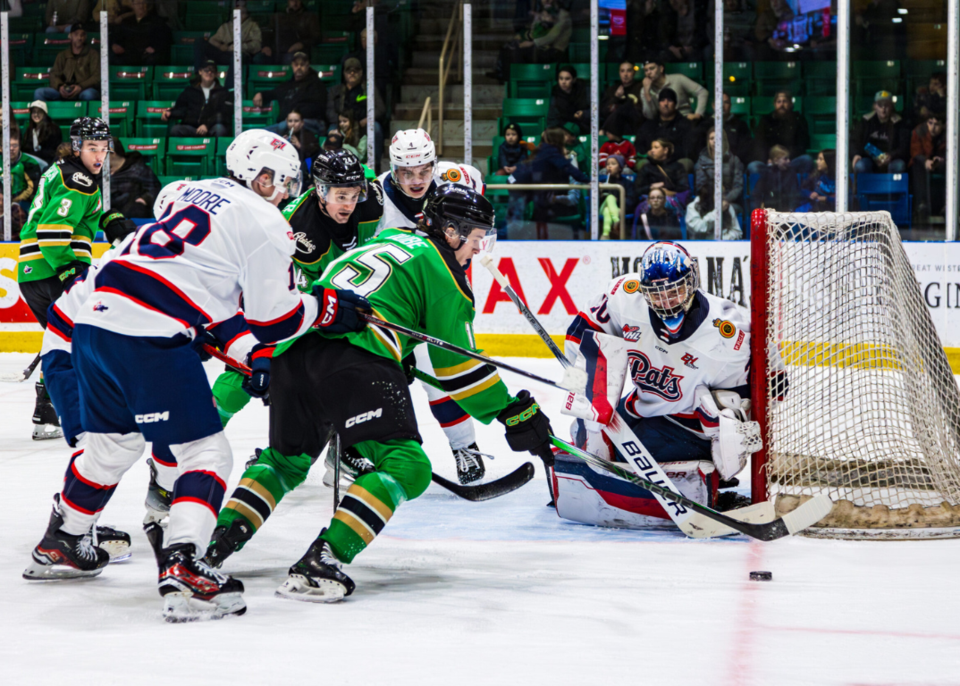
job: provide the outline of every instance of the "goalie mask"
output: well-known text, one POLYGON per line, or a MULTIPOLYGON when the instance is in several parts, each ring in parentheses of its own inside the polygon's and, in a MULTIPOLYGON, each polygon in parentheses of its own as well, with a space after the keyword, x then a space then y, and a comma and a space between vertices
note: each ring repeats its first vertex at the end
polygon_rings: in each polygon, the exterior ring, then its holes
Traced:
POLYGON ((666 240, 652 244, 643 254, 641 266, 641 291, 648 305, 663 321, 671 338, 679 334, 685 315, 690 308, 700 284, 698 265, 684 248, 678 244, 666 240))

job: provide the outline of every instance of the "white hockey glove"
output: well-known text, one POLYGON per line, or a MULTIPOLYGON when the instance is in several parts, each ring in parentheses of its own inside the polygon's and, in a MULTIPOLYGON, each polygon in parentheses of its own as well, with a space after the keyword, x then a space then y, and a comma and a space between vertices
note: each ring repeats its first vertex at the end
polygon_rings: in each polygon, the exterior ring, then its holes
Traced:
POLYGON ((628 370, 628 361, 627 354, 631 345, 622 338, 593 331, 586 331, 583 336, 574 367, 586 373, 588 380, 584 393, 569 393, 562 409, 562 413, 604 425, 608 424, 619 403, 628 370))
POLYGON ((710 391, 706 386, 700 385, 695 391, 697 410, 705 434, 711 438, 711 456, 722 479, 729 480, 744 468, 750 455, 762 448, 762 442, 759 423, 747 419, 751 401, 742 399, 735 392, 724 390, 710 391))

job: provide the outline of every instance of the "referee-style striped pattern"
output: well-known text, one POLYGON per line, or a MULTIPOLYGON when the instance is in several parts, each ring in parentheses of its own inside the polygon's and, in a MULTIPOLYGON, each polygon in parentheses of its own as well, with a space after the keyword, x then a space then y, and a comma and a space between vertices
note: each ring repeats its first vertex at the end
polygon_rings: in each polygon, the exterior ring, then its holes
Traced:
POLYGON ((341 503, 333 518, 349 527, 356 535, 360 537, 365 545, 369 545, 384 527, 393 514, 393 509, 361 486, 355 483, 350 488, 341 503))
POLYGON ((495 367, 476 360, 468 360, 460 364, 451 367, 441 368, 435 367, 434 371, 443 389, 456 401, 461 401, 479 393, 495 385, 500 379, 495 367))

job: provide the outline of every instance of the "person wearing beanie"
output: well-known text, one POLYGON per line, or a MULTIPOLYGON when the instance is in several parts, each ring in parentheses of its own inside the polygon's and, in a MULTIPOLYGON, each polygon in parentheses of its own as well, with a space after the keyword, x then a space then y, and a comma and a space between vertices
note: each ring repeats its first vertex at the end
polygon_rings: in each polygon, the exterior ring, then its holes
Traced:
MULTIPOLYGON (((604 189, 601 193, 600 201, 601 205, 600 210, 603 221, 602 239, 619 238, 624 238, 621 232, 624 227, 619 227, 620 215, 620 195, 616 190, 604 189)), ((620 185, 624 188, 625 192, 624 200, 626 209, 636 206, 635 187, 632 178, 623 177, 623 172, 626 168, 626 163, 624 157, 616 152, 608 156, 605 163, 606 181, 601 176, 601 182, 620 185)))
POLYGON ((646 61, 643 67, 644 71, 643 87, 641 100, 644 118, 654 119, 657 113, 658 105, 663 90, 670 89, 676 99, 677 109, 681 116, 693 122, 701 120, 705 114, 709 94, 706 88, 684 75, 680 74, 666 74, 664 63, 658 60, 651 59, 646 61), (696 109, 691 108, 691 102, 696 98, 696 109))
POLYGON ((677 109, 678 96, 671 88, 664 88, 659 92, 658 109, 656 118, 646 121, 637 137, 637 145, 642 152, 651 149, 653 142, 659 139, 669 141, 672 145, 674 151, 671 160, 678 160, 687 173, 692 173, 694 165, 690 158, 689 147, 694 138, 693 126, 690 121, 680 115, 677 109))
POLYGON ((622 121, 617 115, 611 115, 604 124, 604 128, 609 139, 599 148, 599 169, 603 169, 609 156, 615 154, 621 155, 622 159, 620 166, 624 173, 633 174, 636 170, 636 149, 631 142, 623 138, 622 121))

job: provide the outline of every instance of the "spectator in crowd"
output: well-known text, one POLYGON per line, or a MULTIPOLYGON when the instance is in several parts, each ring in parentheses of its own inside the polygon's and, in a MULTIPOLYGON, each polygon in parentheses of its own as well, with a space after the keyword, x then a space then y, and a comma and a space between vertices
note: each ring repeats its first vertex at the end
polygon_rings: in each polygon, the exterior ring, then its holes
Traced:
POLYGON ((579 126, 573 123, 568 123, 563 126, 564 134, 564 146, 568 153, 568 158, 573 160, 574 165, 580 168, 579 161, 589 159, 590 151, 589 137, 585 136, 581 136, 579 126))
MULTIPOLYGON (((623 187, 625 192, 624 208, 631 208, 636 206, 635 188, 632 177, 624 177, 623 172, 626 168, 626 162, 622 155, 615 153, 608 156, 605 163, 606 178, 601 177, 600 182, 605 183, 616 184, 623 187)), ((622 232, 625 227, 620 227, 620 197, 619 192, 603 188, 600 199, 600 209, 603 221, 602 239, 606 240, 611 238, 611 231, 615 230, 615 237, 623 237, 622 232)))
POLYGON ((54 162, 55 163, 65 159, 69 157, 73 154, 72 149, 72 142, 66 141, 57 146, 54 162))
POLYGON ((303 5, 303 0, 287 0, 285 11, 274 15, 274 44, 262 46, 256 61, 263 64, 290 64, 298 52, 309 53, 314 44, 320 39, 321 33, 319 15, 315 12, 308 12, 303 5))
POLYGON ((774 108, 772 112, 761 117, 755 132, 755 161, 748 165, 748 173, 759 173, 765 163, 761 161, 769 159, 771 147, 778 146, 786 148, 791 159, 791 168, 795 173, 806 174, 811 172, 814 166, 813 161, 806 152, 809 146, 809 132, 805 118, 793 110, 793 98, 789 91, 784 90, 776 93, 774 97, 774 108))
POLYGON ((801 196, 807 200, 804 204, 797 208, 796 212, 834 211, 836 202, 836 150, 827 148, 819 153, 816 160, 816 169, 801 185, 801 196))
MULTIPOLYGON (((399 54, 395 45, 391 43, 383 44, 379 41, 378 33, 374 30, 375 85, 380 92, 386 92, 395 73, 399 59, 399 54)), ((341 59, 341 73, 347 59, 355 58, 365 67, 367 59, 366 55, 367 45, 367 32, 364 28, 360 33, 360 48, 345 54, 341 59)))
MULTIPOLYGON (((331 87, 327 92, 327 100, 326 109, 327 121, 334 122, 338 121, 339 113, 348 110, 352 110, 361 129, 366 130, 367 126, 367 97, 366 82, 364 78, 364 69, 359 60, 350 57, 345 63, 343 73, 343 83, 331 87)), ((374 105, 375 109, 375 151, 383 151, 383 130, 381 121, 385 114, 384 100, 381 93, 375 89, 374 105)))
POLYGON ((586 135, 590 129, 590 92, 588 83, 578 80, 575 68, 570 65, 564 65, 559 68, 557 75, 557 83, 552 90, 546 122, 547 127, 561 127, 568 123, 576 124, 581 134, 586 135))
POLYGON ((147 0, 132 0, 133 15, 126 18, 114 29, 110 32, 112 57, 111 62, 117 65, 136 66, 169 64, 173 37, 168 25, 154 13, 147 0))
POLYGON ((935 113, 942 113, 947 111, 947 96, 946 87, 947 79, 945 73, 939 72, 931 75, 927 87, 919 89, 916 95, 914 105, 914 114, 917 121, 923 122, 931 115, 935 113))
POLYGON ((892 94, 887 91, 878 91, 875 96, 873 111, 863 116, 856 129, 850 147, 855 153, 852 162, 853 172, 858 173, 900 173, 905 171, 909 160, 910 132, 903 125, 902 118, 894 111, 892 94))
POLYGON ((34 195, 39 182, 40 172, 38 163, 27 155, 23 155, 21 151, 21 135, 19 130, 10 130, 10 154, 11 194, 13 202, 27 204, 34 195))
POLYGON ((771 148, 768 163, 759 173, 759 180, 751 195, 755 209, 761 208, 772 209, 783 212, 790 212, 796 209, 801 203, 801 194, 796 171, 791 168, 790 154, 788 149, 780 145, 775 145, 771 148))
POLYGON ((362 161, 367 159, 367 146, 368 144, 366 132, 359 127, 354 110, 345 110, 338 115, 338 123, 336 131, 343 136, 343 142, 342 147, 353 153, 358 159, 362 161))
POLYGON ((688 178, 688 173, 683 165, 676 161, 672 161, 675 152, 673 143, 665 139, 659 139, 652 142, 648 155, 648 162, 640 167, 637 175, 636 190, 640 196, 648 196, 651 189, 662 188, 667 197, 667 202, 681 213, 684 209, 690 194, 688 178))
MULTIPOLYGON (((208 60, 212 60, 219 65, 229 65, 231 69, 227 77, 227 82, 231 81, 232 73, 234 41, 233 22, 232 18, 220 26, 214 35, 208 40, 195 40, 194 45, 194 65, 197 70, 208 60)), ((235 7, 241 11, 241 50, 242 58, 251 60, 262 50, 262 34, 259 25, 250 18, 245 2, 239 0, 235 7)))
POLYGON ((74 24, 69 31, 70 46, 58 54, 50 73, 50 86, 36 89, 33 97, 37 100, 49 101, 66 100, 76 100, 87 101, 100 99, 100 52, 87 44, 87 33, 80 24, 74 24))
POLYGON ((498 168, 495 175, 507 176, 513 173, 519 165, 528 158, 530 145, 522 140, 522 133, 520 128, 517 124, 511 123, 504 128, 504 140, 498 148, 498 168))
MULTIPOLYGON (((723 149, 722 168, 722 184, 724 188, 724 199, 739 214, 742 210, 742 203, 744 168, 742 162, 735 156, 731 154, 726 137, 722 138, 723 149)), ((698 189, 709 187, 713 193, 713 189, 715 169, 715 130, 710 128, 707 138, 707 144, 701 152, 695 166, 695 184, 698 189)))
MULTIPOLYGON (((698 197, 687 206, 686 216, 687 238, 694 240, 714 240, 717 216, 714 200, 714 190, 712 185, 699 187, 698 197)), ((733 205, 724 198, 720 212, 722 219, 721 240, 740 240, 744 236, 733 205)), ((725 195, 728 193, 724 188, 725 195)))
POLYGON ((663 7, 665 28, 668 48, 661 53, 661 60, 666 61, 681 62, 700 61, 704 48, 707 43, 705 32, 706 18, 703 12, 698 10, 693 0, 669 0, 668 5, 663 7))
POLYGON ((693 137, 693 127, 687 119, 679 115, 677 108, 677 97, 675 92, 668 87, 659 92, 658 112, 655 117, 646 121, 637 137, 637 146, 639 150, 646 150, 651 148, 654 141, 659 139, 669 141, 672 150, 687 173, 693 170, 694 163, 689 158, 687 148, 693 137))
MULTIPOLYGON (((748 123, 741 117, 732 113, 732 105, 731 96, 727 93, 723 93, 723 136, 729 144, 730 152, 744 162, 748 161, 753 153, 754 141, 748 123)), ((708 121, 713 121, 712 115, 708 121)), ((712 129, 712 125, 708 130, 712 129)))
POLYGON ((186 88, 178 97, 173 107, 162 114, 162 120, 175 122, 170 129, 170 135, 176 137, 227 137, 230 133, 229 124, 233 116, 233 94, 219 83, 217 66, 213 60, 208 60, 199 71, 199 80, 186 88))
POLYGON ((643 64, 650 59, 657 59, 667 46, 666 25, 657 0, 628 0, 626 13, 627 33, 626 58, 636 64, 643 64))
POLYGON ((110 188, 112 209, 119 210, 128 218, 154 218, 153 210, 154 202, 161 189, 160 181, 148 164, 146 159, 139 152, 133 151, 128 154, 119 138, 113 136, 113 149, 110 155, 110 188))
POLYGON ((605 135, 609 125, 624 133, 635 135, 644 121, 642 101, 643 82, 634 79, 636 71, 635 64, 629 61, 623 61, 619 66, 619 82, 607 88, 600 102, 600 113, 599 118, 602 124, 601 135, 605 135))
MULTIPOLYGON (((12 225, 11 228, 11 241, 16 242, 20 242, 20 234, 22 227, 25 222, 27 217, 26 213, 19 203, 13 202, 11 210, 12 225)), ((3 186, 2 181, 0 181, 0 236, 3 236, 5 225, 4 203, 2 190, 3 186)))
POLYGON ((926 221, 931 213, 931 176, 935 173, 944 173, 947 143, 945 130, 946 118, 944 114, 938 113, 930 116, 912 131, 910 147, 910 171, 912 192, 914 199, 916 217, 921 221, 926 221))
POLYGON ((22 0, 0 0, 0 11, 8 12, 10 18, 17 18, 23 16, 23 4, 22 0))
POLYGON ((761 11, 758 15, 754 33, 758 45, 757 56, 762 60, 776 60, 788 47, 792 49, 793 43, 787 41, 778 29, 782 24, 786 24, 794 18, 794 12, 786 0, 770 0, 769 6, 765 11, 761 11))
POLYGON ((108 23, 112 25, 118 25, 126 18, 133 15, 133 10, 131 4, 131 0, 98 0, 93 9, 91 21, 94 23, 99 24, 100 11, 106 11, 108 14, 108 23))
POLYGON ((656 118, 658 102, 662 91, 668 89, 673 91, 677 109, 680 114, 692 122, 697 122, 702 119, 706 109, 708 98, 708 91, 702 86, 683 74, 666 74, 663 61, 649 60, 644 66, 645 76, 642 83, 642 103, 643 115, 649 120, 656 118), (691 102, 692 98, 696 98, 696 110, 691 109, 691 102))
POLYGON ((678 239, 682 237, 680 218, 676 207, 667 203, 667 196, 663 188, 652 188, 649 193, 648 197, 637 206, 635 215, 643 227, 647 240, 678 239))
POLYGON ((81 24, 91 21, 91 0, 49 0, 46 5, 45 17, 46 33, 63 33, 72 28, 76 24, 81 24))
POLYGON ((636 150, 633 144, 622 137, 622 132, 619 127, 619 121, 608 121, 604 124, 608 139, 599 149, 599 165, 602 170, 609 156, 617 153, 623 157, 625 166, 621 164, 621 171, 632 176, 636 170, 636 150))
POLYGON ((495 70, 487 73, 489 77, 505 82, 510 78, 510 67, 512 63, 554 63, 564 59, 572 33, 572 20, 568 11, 560 7, 558 0, 541 0, 541 12, 533 12, 533 21, 529 30, 518 36, 500 50, 495 70))
POLYGON ((320 150, 320 145, 316 136, 304 124, 304 118, 299 109, 295 108, 288 113, 286 121, 286 131, 285 136, 294 146, 297 150, 301 161, 303 176, 306 181, 310 176, 310 165, 306 164, 307 160, 312 160, 320 150))
POLYGON ((40 100, 31 103, 28 123, 23 136, 23 147, 30 154, 41 159, 49 164, 55 160, 56 150, 62 141, 62 132, 49 116, 46 103, 40 100))
POLYGON ((299 51, 293 58, 291 65, 292 74, 290 80, 279 84, 271 90, 255 93, 253 99, 254 106, 261 107, 275 100, 279 102, 279 116, 276 124, 266 127, 270 131, 282 135, 286 133, 286 119, 290 111, 295 108, 299 110, 304 118, 304 125, 316 135, 322 135, 326 128, 326 123, 324 119, 327 102, 326 89, 317 72, 311 67, 309 55, 299 51))
MULTIPOLYGON (((754 61, 756 57, 756 45, 754 41, 754 31, 757 21, 757 13, 755 4, 749 0, 723 0, 724 10, 723 27, 724 31, 722 51, 725 59, 729 61, 754 61)), ((704 61, 710 62, 714 61, 715 9, 715 0, 711 0, 706 9, 707 24, 706 37, 709 43, 704 52, 704 61)))
POLYGON ((338 132, 329 132, 325 140, 322 147, 324 151, 338 150, 343 149, 343 136, 338 132))

